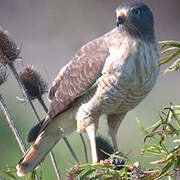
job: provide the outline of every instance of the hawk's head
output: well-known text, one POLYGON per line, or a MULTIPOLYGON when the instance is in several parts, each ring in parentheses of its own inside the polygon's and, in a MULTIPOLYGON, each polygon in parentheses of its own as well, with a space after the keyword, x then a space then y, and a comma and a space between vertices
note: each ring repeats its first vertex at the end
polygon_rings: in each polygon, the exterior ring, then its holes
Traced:
POLYGON ((144 39, 148 38, 149 39, 154 39, 153 15, 152 12, 147 5, 141 2, 126 2, 121 5, 116 9, 117 19, 117 25, 120 31, 124 31, 123 30, 127 31, 131 34, 135 36, 137 36, 144 39))

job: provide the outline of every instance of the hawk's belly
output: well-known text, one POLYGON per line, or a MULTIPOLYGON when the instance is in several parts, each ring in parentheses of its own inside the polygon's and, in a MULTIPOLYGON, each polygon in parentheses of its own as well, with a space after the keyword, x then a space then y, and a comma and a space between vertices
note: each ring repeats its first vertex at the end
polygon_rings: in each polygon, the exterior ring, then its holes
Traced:
POLYGON ((89 92, 80 100, 80 107, 78 113, 79 118, 82 119, 98 111, 102 113, 108 114, 121 113, 125 113, 132 109, 142 101, 151 90, 153 87, 156 81, 158 74, 158 69, 155 70, 155 71, 142 78, 140 77, 136 79, 137 78, 133 79, 135 78, 130 79, 126 77, 119 79, 117 77, 113 76, 104 77, 103 80, 99 81, 98 86, 98 87, 89 92))
POLYGON ((94 94, 96 101, 100 101, 99 102, 99 107, 100 111, 104 113, 123 113, 128 111, 132 109, 143 100, 153 87, 156 81, 157 77, 157 73, 156 71, 142 77, 129 78, 127 77, 122 77, 118 80, 117 76, 112 76, 107 79, 107 84, 105 80, 98 84, 99 86, 99 90, 94 94), (103 83, 108 85, 102 85, 103 83))

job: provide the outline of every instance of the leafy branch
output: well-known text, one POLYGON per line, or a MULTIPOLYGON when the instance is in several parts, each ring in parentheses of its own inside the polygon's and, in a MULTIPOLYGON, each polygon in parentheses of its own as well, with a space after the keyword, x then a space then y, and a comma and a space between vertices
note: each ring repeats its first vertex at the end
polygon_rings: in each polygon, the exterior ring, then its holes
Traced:
POLYGON ((173 60, 173 61, 165 71, 165 72, 169 72, 176 71, 180 69, 180 56, 179 58, 180 52, 180 41, 176 41, 171 40, 167 41, 162 41, 160 42, 161 46, 161 55, 167 54, 168 53, 169 55, 164 57, 160 59, 160 61, 158 65, 160 66, 169 62, 173 60))

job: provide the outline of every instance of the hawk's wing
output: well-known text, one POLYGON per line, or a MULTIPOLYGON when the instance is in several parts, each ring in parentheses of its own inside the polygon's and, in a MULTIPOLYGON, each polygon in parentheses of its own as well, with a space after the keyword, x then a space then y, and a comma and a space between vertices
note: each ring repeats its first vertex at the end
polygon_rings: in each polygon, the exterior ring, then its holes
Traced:
POLYGON ((62 69, 58 76, 54 81, 49 91, 49 98, 51 101, 49 112, 49 116, 51 120, 52 119, 60 113, 66 110, 73 102, 76 98, 80 96, 90 88, 101 75, 102 70, 107 57, 109 56, 109 50, 105 40, 104 36, 101 37, 88 43, 81 48, 77 53, 72 61, 62 69))
POLYGON ((27 142, 32 142, 36 139, 40 132, 44 130, 51 121, 59 114, 66 110, 71 106, 75 99, 79 97, 85 93, 96 81, 100 76, 106 60, 109 55, 109 49, 106 40, 106 36, 101 37, 88 43, 81 48, 76 54, 72 61, 68 64, 62 69, 50 88, 48 97, 51 102, 49 110, 48 115, 44 120, 33 127, 30 131, 27 138, 27 142))

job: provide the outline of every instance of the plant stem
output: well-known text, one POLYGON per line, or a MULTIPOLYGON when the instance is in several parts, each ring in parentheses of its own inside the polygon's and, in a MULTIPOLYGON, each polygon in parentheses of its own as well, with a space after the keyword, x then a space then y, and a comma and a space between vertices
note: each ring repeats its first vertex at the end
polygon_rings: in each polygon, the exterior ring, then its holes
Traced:
POLYGON ((38 97, 38 100, 46 113, 48 113, 48 109, 43 99, 41 98, 43 97, 38 97))
POLYGON ((85 156, 85 162, 88 163, 88 158, 86 145, 82 134, 80 133, 79 133, 81 140, 83 144, 85 156))
POLYGON ((158 180, 165 176, 169 174, 170 172, 175 171, 175 172, 179 170, 177 169, 180 169, 180 168, 173 168, 163 174, 154 180, 158 180))
POLYGON ((62 137, 66 144, 72 155, 76 162, 77 163, 79 163, 77 156, 76 157, 75 153, 72 148, 66 137, 66 136, 63 135, 62 137))
POLYGON ((24 145, 21 137, 15 125, 13 120, 12 119, 7 107, 1 95, 0 96, 0 104, 1 108, 3 111, 5 115, 11 129, 19 145, 19 148, 20 146, 22 152, 24 153, 26 150, 25 145, 24 145))
POLYGON ((53 167, 55 171, 56 176, 58 180, 61 180, 61 176, 59 171, 57 165, 54 154, 53 150, 52 152, 51 150, 50 155, 53 167))
MULTIPOLYGON (((24 85, 17 72, 15 68, 13 63, 11 62, 8 63, 8 64, 16 79, 19 85, 20 86, 22 91, 24 95, 27 99, 30 104, 32 109, 36 116, 38 122, 40 122, 40 119, 36 110, 33 104, 27 91, 24 85)), ((56 175, 58 180, 61 180, 61 177, 59 172, 55 161, 54 154, 53 155, 52 151, 50 151, 51 160, 54 168, 55 170, 56 175)))

